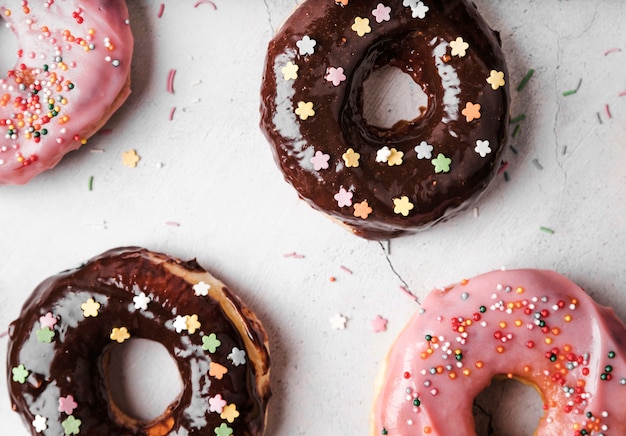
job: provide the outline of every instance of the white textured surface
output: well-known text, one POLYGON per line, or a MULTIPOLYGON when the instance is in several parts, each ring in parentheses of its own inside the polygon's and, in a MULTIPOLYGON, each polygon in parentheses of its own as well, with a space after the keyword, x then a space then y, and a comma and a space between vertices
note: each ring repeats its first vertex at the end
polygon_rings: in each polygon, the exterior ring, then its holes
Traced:
MULTIPOLYGON (((197 261, 232 287, 256 312, 269 330, 273 355, 273 397, 270 407, 268 435, 367 435, 373 380, 396 334, 419 306, 398 289, 402 284, 421 297, 431 289, 502 266, 550 268, 567 275, 626 320, 626 248, 623 242, 626 231, 626 97, 618 97, 626 88, 626 41, 623 30, 626 1, 475 0, 491 26, 501 31, 513 89, 512 115, 527 114, 513 143, 519 154, 507 151, 509 183, 500 176, 480 202, 478 218, 471 211, 419 235, 393 240, 388 254, 379 243, 360 240, 307 207, 282 180, 258 127, 259 88, 266 44, 296 3, 292 0, 215 0, 217 11, 205 3, 194 9, 194 1, 167 0, 162 18, 156 18, 160 1, 137 0, 129 2, 136 39, 133 95, 109 124, 110 134, 99 135, 52 170, 24 187, 0 187, 0 328, 6 328, 38 281, 117 245, 139 245, 197 261), (142 158, 135 170, 122 166, 121 153, 133 147, 142 158), (390 320, 387 332, 373 333, 370 323, 378 314, 390 320), (529 68, 537 69, 526 89, 518 93, 514 89, 529 68), (338 312, 347 317, 346 330, 334 330, 329 320, 338 312), (166 77, 171 68, 177 69, 174 95, 166 93, 166 77), (578 93, 565 98, 561 93, 575 87, 583 79, 578 93), (552 235, 539 230, 542 225, 556 230, 552 235), (167 119, 173 106, 177 108, 172 122, 167 119), (89 176, 94 176, 93 191, 88 190, 89 176), (305 258, 283 256, 296 251, 305 258), (608 103, 612 118, 604 110, 608 103)), ((4 434, 27 434, 4 393, 0 395, 0 415, 4 434)), ((506 429, 506 435, 531 434, 535 423, 522 419, 526 426, 506 429)), ((523 414, 526 406, 518 404, 512 414, 523 414)), ((6 340, 0 339, 0 353, 5 354, 6 340)), ((0 391, 6 392, 5 379, 1 379, 0 391)))

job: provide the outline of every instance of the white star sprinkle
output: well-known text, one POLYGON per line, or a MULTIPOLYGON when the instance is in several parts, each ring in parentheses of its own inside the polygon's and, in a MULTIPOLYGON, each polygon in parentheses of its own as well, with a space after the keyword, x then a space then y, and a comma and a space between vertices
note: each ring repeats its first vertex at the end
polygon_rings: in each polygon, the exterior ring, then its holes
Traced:
POLYGON ((147 296, 144 292, 141 292, 140 294, 134 297, 133 298, 134 306, 136 310, 147 310, 148 303, 151 301, 151 298, 147 296))
POLYGON ((408 0, 404 0, 403 6, 411 7, 412 11, 412 17, 417 18, 424 19, 429 9, 422 1, 408 0))
POLYGON ((376 161, 379 162, 383 163, 387 163, 388 159, 391 155, 391 151, 390 151, 389 147, 385 146, 383 147, 377 151, 376 157, 376 161))
POLYGON ((177 333, 181 333, 183 330, 187 330, 187 316, 182 316, 178 315, 175 320, 173 324, 173 326, 175 329, 177 333))
POLYGON ((477 153, 483 158, 492 151, 490 147, 490 144, 488 140, 477 140, 476 142, 476 146, 474 150, 477 153))
POLYGON ((238 349, 237 347, 233 347, 232 351, 231 352, 227 357, 233 364, 233 365, 238 366, 242 365, 246 363, 246 352, 243 350, 238 349))
POLYGON ((432 151, 434 147, 426 142, 427 141, 422 141, 419 145, 414 148, 414 149, 417 154, 417 158, 420 159, 431 159, 432 157, 432 151))
POLYGON ((305 35, 302 39, 296 42, 297 47, 299 48, 299 52, 301 56, 314 54, 314 48, 316 45, 316 40, 312 39, 307 35, 305 35))
POLYGON ((207 296, 210 288, 210 285, 204 282, 205 281, 201 281, 192 287, 196 296, 207 296))
POLYGON ((339 313, 336 313, 330 320, 331 326, 332 324, 333 329, 338 330, 343 330, 346 328, 347 318, 339 313))
POLYGON ((36 433, 40 433, 47 429, 47 418, 44 417, 40 415, 36 415, 34 420, 32 422, 33 428, 34 426, 36 433))

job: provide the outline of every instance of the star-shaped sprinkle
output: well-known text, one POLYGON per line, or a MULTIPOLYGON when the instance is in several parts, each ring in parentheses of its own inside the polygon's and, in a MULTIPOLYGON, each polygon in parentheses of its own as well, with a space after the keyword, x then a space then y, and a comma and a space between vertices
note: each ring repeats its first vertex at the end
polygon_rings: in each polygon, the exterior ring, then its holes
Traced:
POLYGON ((403 197, 393 199, 394 207, 394 213, 407 217, 409 215, 410 211, 414 209, 414 204, 412 204, 407 196, 401 196, 403 197))
POLYGON ((496 90, 505 85, 504 72, 501 71, 491 70, 490 75, 486 80, 491 86, 493 90, 496 90))
POLYGON ((349 2, 349 0, 335 0, 335 3, 338 4, 342 5, 343 6, 347 6, 349 2))
POLYGON ((462 111, 461 113, 466 117, 466 122, 470 122, 481 117, 481 105, 479 104, 475 104, 471 102, 467 102, 465 107, 462 111))
POLYGON ((451 55, 453 56, 464 57, 466 54, 467 49, 469 48, 469 44, 468 43, 464 41, 462 37, 457 37, 456 40, 450 42, 451 51, 451 55))
POLYGON ((37 433, 40 433, 47 429, 47 418, 40 415, 36 415, 34 420, 32 421, 32 425, 37 433))
POLYGON ((12 368, 12 380, 16 382, 21 384, 25 383, 30 373, 25 367, 22 363, 16 367, 12 368))
POLYGON ((403 5, 412 9, 412 17, 417 18, 424 19, 429 9, 422 1, 410 0, 404 0, 403 5))
POLYGON ((72 415, 73 411, 78 407, 78 405, 74 400, 73 395, 69 395, 65 397, 60 397, 58 403, 59 401, 58 411, 64 413, 68 415, 72 415))
POLYGON ((233 347, 230 354, 226 357, 233 363, 234 366, 238 366, 242 365, 246 363, 246 354, 245 350, 242 350, 236 347, 233 347))
POLYGON ((388 158, 387 162, 389 166, 401 165, 403 162, 402 158, 403 158, 404 153, 401 151, 396 150, 395 148, 391 148, 390 150, 390 154, 388 158))
POLYGON ((147 296, 144 292, 142 292, 138 295, 133 297, 134 306, 136 310, 147 310, 148 306, 148 305, 151 301, 151 298, 147 296))
POLYGON ((210 397, 208 401, 209 403, 209 411, 213 412, 222 413, 224 406, 226 406, 227 402, 222 398, 221 394, 218 394, 213 397, 210 397))
POLYGON ((316 151, 314 155, 310 160, 313 165, 315 170, 318 171, 324 169, 328 169, 329 167, 329 162, 330 156, 320 151, 316 151))
POLYGON ((236 418, 240 416, 240 414, 237 410, 236 405, 232 403, 224 407, 220 415, 221 418, 227 420, 227 422, 232 423, 233 423, 236 418))
POLYGON ((47 312, 44 316, 41 316, 39 320, 42 328, 47 327, 51 329, 53 329, 56 324, 58 320, 57 319, 51 312, 47 312))
POLYGON ((202 337, 202 349, 205 351, 209 351, 210 353, 214 353, 221 344, 221 342, 217 337, 215 333, 211 333, 211 334, 203 336, 202 337))
POLYGON ((383 147, 377 151, 376 156, 376 161, 381 163, 385 163, 388 162, 388 159, 391 154, 391 151, 388 146, 383 147))
POLYGON ((123 343, 126 340, 130 338, 130 335, 126 327, 119 327, 121 328, 114 327, 111 332, 110 335, 110 339, 115 341, 119 343, 123 343))
POLYGON ((360 154, 356 152, 351 148, 349 148, 342 156, 343 159, 345 163, 346 167, 358 167, 359 165, 360 154))
POLYGON ((442 173, 442 172, 446 173, 450 171, 450 165, 452 161, 451 159, 446 157, 443 153, 439 153, 437 157, 436 158, 431 160, 432 165, 435 167, 435 173, 442 173))
POLYGON ((355 32, 356 32, 359 37, 362 37, 371 32, 371 28, 369 25, 369 19, 367 18, 356 17, 354 23, 351 28, 355 32))
POLYGON ((96 317, 98 316, 98 312, 101 306, 100 303, 96 302, 93 298, 89 298, 85 303, 81 304, 81 308, 83 312, 83 314, 85 318, 90 317, 96 317))
POLYGON ((332 82, 334 86, 338 86, 348 78, 345 75, 343 67, 329 67, 325 78, 327 81, 332 82))
POLYGON ((314 54, 314 49, 316 45, 316 40, 312 39, 308 35, 304 35, 302 39, 296 42, 299 52, 301 56, 310 55, 314 54))
POLYGON ((281 69, 282 74, 283 72, 284 80, 288 81, 289 80, 294 80, 298 78, 298 72, 299 68, 298 65, 297 65, 290 61, 281 69))
POLYGON ((226 373, 228 373, 228 369, 224 366, 218 363, 214 362, 210 362, 209 375, 219 380, 221 380, 226 373))
POLYGON ((64 429, 65 433, 65 435, 75 435, 80 433, 80 430, 81 420, 77 419, 72 416, 70 416, 64 420, 61 424, 64 429))
POLYGON ((182 331, 187 329, 187 316, 185 316, 177 315, 173 325, 177 333, 181 333, 182 331))
POLYGON ((308 102, 300 101, 299 103, 298 101, 298 106, 295 110, 295 114, 299 116, 301 120, 306 120, 310 117, 312 117, 316 114, 313 108, 313 102, 308 102))
POLYGON ((372 209, 369 205, 367 200, 354 204, 354 216, 359 218, 366 219, 367 219, 370 214, 371 214, 373 210, 372 209))
POLYGON ((54 330, 53 330, 48 327, 44 327, 36 332, 37 339, 39 342, 46 343, 51 343, 53 338, 54 338, 55 334, 54 330))
POLYGON ((333 329, 338 330, 344 330, 346 327, 347 322, 347 318, 339 313, 337 313, 329 320, 333 329))
POLYGON ((123 165, 129 167, 133 168, 136 167, 140 159, 135 150, 131 149, 132 150, 124 151, 122 154, 122 159, 123 165))
POLYGON ((233 429, 227 426, 227 424, 223 423, 218 427, 214 427, 214 432, 216 436, 232 436, 233 434, 233 429))
POLYGON ((387 327, 388 320, 379 315, 377 315, 371 322, 372 329, 374 333, 377 333, 386 331, 387 327))
POLYGON ((201 327, 201 323, 198 320, 198 314, 194 314, 186 317, 186 321, 187 331, 191 334, 192 334, 201 327))
POLYGON ((491 150, 489 141, 487 140, 477 140, 476 142, 476 146, 474 150, 477 153, 483 158, 490 154, 492 150, 491 150))
POLYGON ((337 202, 339 207, 342 207, 351 206, 352 204, 353 193, 346 190, 345 188, 341 187, 338 193, 334 195, 334 198, 337 202))
POLYGON ((376 18, 376 22, 378 23, 382 23, 384 21, 390 21, 390 17, 391 7, 385 6, 384 4, 380 3, 379 3, 376 8, 372 11, 372 15, 376 18))
POLYGON ((418 159, 431 159, 432 157, 432 152, 434 147, 426 142, 427 141, 422 141, 419 145, 414 148, 415 151, 418 159))
POLYGON ((193 286, 194 294, 197 296, 208 296, 209 290, 211 286, 203 281, 199 282, 193 286))

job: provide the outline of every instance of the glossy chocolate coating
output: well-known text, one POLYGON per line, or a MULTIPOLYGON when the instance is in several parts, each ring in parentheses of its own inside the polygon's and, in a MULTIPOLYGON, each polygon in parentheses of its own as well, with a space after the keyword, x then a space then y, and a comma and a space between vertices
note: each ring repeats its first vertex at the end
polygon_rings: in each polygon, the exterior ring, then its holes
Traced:
POLYGON ((378 0, 351 0, 345 7, 332 0, 305 0, 291 15, 269 44, 262 89, 261 127, 273 148, 275 158, 286 179, 310 205, 347 225, 357 235, 370 239, 384 239, 426 228, 470 206, 497 173, 508 134, 509 106, 508 75, 498 35, 488 27, 473 5, 464 0, 424 1, 429 8, 424 19, 414 18, 410 7, 403 6, 402 0, 384 2, 391 7, 390 20, 377 23, 372 11, 377 8, 378 0), (399 68, 421 86, 428 99, 428 108, 415 120, 397 122, 390 130, 369 125, 363 115, 363 83, 373 71, 387 65, 399 68), (432 160, 441 153, 452 160, 449 172, 435 173, 431 158, 419 159, 414 149, 422 140, 433 146, 432 160), (341 188, 353 193, 352 205, 366 200, 373 211, 366 219, 355 216, 353 207, 340 207, 334 196, 341 188), (404 152, 402 165, 394 166, 376 161, 377 151, 385 146, 404 152), (406 217, 394 212, 394 199, 406 196, 415 207, 406 217), (462 37, 469 45, 465 57, 451 56, 450 42, 462 37), (347 80, 336 86, 326 79, 330 67, 342 67, 347 80), (481 105, 481 118, 468 122, 462 112, 468 102, 481 105), (316 170, 311 160, 317 150, 330 156, 328 169, 316 170), (492 70, 503 72, 507 84, 494 90, 487 81, 492 70), (295 112, 299 102, 312 102, 315 115, 303 120, 295 112), (370 32, 361 37, 352 29, 356 17, 369 19, 370 32), (313 54, 301 54, 297 44, 305 35, 316 41, 313 54), (347 167, 342 156, 350 148, 360 154, 359 167, 347 167), (298 66, 296 80, 286 80, 282 69, 290 62, 298 66), (489 141, 491 153, 482 158, 475 150, 477 140, 489 141))
POLYGON ((9 330, 8 382, 13 409, 21 414, 33 435, 64 435, 61 423, 69 415, 59 410, 59 398, 72 395, 78 406, 71 415, 81 420, 80 435, 215 435, 214 429, 224 424, 232 429, 234 435, 259 435, 263 433, 269 389, 269 357, 266 334, 256 317, 216 279, 209 275, 194 261, 186 262, 139 248, 121 248, 109 251, 91 260, 81 267, 49 278, 37 287, 25 304, 19 319, 12 323, 9 330), (180 396, 161 417, 146 424, 122 414, 112 403, 107 392, 105 373, 107 350, 119 344, 109 337, 113 328, 126 327, 132 338, 143 338, 163 344, 177 364, 184 387, 180 396), (210 409, 208 399, 218 394, 229 404, 235 404, 240 415, 231 424, 210 409), (41 327, 40 318, 49 312, 57 319, 51 344, 38 342, 37 332, 41 327), (192 334, 188 330, 177 333, 173 324, 176 316, 197 314, 201 327, 192 334), (80 306, 91 298, 101 304, 97 317, 85 317, 80 306), (214 333, 221 344, 214 352, 203 350, 202 336, 214 333), (197 296, 192 288, 199 278, 212 284, 209 296, 197 296), (228 357, 234 347, 246 351, 246 363, 236 367, 228 357), (136 309, 132 298, 143 292, 151 298, 147 310, 136 309), (13 380, 12 369, 22 365, 30 372, 24 384, 13 380), (220 379, 208 373, 211 362, 219 363, 229 371, 220 379), (37 414, 47 418, 47 429, 38 434, 31 424, 37 414), (237 317, 230 316, 229 312, 237 312, 237 317))

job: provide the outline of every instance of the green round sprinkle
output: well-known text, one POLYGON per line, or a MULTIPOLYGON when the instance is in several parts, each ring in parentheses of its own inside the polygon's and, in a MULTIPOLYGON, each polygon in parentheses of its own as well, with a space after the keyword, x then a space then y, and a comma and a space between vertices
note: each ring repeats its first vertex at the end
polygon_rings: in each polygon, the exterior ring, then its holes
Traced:
POLYGON ((421 401, 417 398, 413 400, 413 404, 415 407, 419 407, 421 405, 421 401))
POLYGON ((430 342, 432 340, 432 336, 430 335, 426 335, 425 337, 426 341, 430 342))
POLYGON ((612 372, 613 369, 612 366, 608 365, 605 368, 605 372, 608 373, 612 372))
POLYGON ((608 357, 611 359, 615 358, 616 354, 614 351, 610 351, 608 354, 608 357))
POLYGON ((487 309, 485 306, 480 306, 479 310, 481 313, 485 313, 487 309))
POLYGON ((600 379, 604 381, 605 380, 607 380, 607 375, 608 374, 605 373, 601 374, 600 379))

